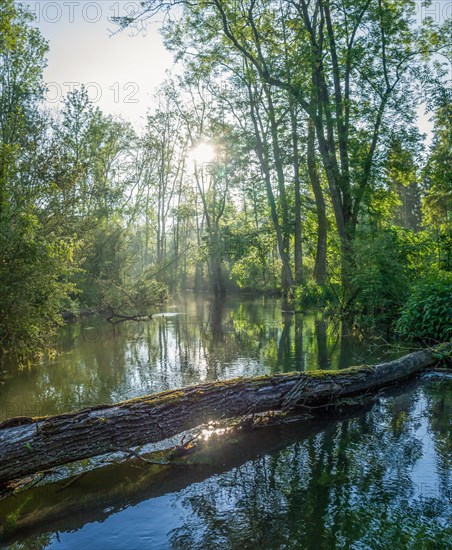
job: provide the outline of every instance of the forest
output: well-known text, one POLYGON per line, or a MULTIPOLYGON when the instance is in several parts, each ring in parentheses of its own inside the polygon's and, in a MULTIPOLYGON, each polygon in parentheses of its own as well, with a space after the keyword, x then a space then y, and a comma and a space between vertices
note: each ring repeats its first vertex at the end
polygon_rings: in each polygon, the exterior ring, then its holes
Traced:
MULTIPOLYGON (((48 19, 56 4, 0 0, 0 543, 15 549, 79 548, 272 549, 393 548, 426 550, 452 547, 451 515, 452 199, 452 24, 450 4, 425 0, 155 0, 81 3, 85 21, 48 19), (133 60, 127 47, 150 32, 173 61, 158 84, 145 90, 149 102, 138 103, 141 119, 131 119, 124 103, 114 111, 92 98, 93 81, 71 86, 58 101, 49 101, 51 69, 76 71, 78 62, 101 78, 113 65, 116 95, 133 60), (101 42, 108 24, 111 42, 101 42), (118 36, 127 55, 118 55, 118 36), (96 9, 104 19, 92 25, 96 9)), ((139 73, 149 76, 164 58, 154 38, 140 43, 146 50, 139 73)))
POLYGON ((146 1, 134 17, 117 17, 118 32, 165 10, 164 40, 178 61, 178 70, 158 89, 142 130, 93 106, 83 86, 68 93, 58 110, 45 107, 43 74, 48 46, 25 8, 11 0, 4 0, 1 7, 0 78, 0 285, 0 348, 22 358, 50 349, 52 335, 67 315, 91 310, 140 311, 180 291, 209 292, 217 296, 244 291, 283 296, 292 309, 318 306, 352 320, 359 331, 382 329, 406 338, 443 341, 450 335, 451 253, 451 188, 450 19, 440 25, 427 17, 420 26, 413 23, 414 3, 391 0, 268 2, 164 2, 146 1), (434 122, 433 135, 428 145, 417 127, 420 105, 434 122))

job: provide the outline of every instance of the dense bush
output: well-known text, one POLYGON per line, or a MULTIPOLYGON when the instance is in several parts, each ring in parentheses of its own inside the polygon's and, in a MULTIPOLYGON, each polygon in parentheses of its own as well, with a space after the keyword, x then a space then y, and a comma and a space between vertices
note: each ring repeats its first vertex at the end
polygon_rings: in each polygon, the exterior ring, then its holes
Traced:
POLYGON ((70 280, 75 268, 73 260, 74 243, 66 242, 48 235, 45 237, 37 219, 32 213, 22 213, 8 218, 5 214, 0 221, 0 277, 2 289, 2 298, 0 302, 0 350, 7 350, 24 360, 27 355, 46 350, 51 337, 62 320, 60 312, 63 304, 69 294, 76 290, 70 280))
POLYGON ((452 333, 452 272, 440 272, 416 283, 396 325, 396 330, 402 337, 411 339, 442 342, 450 340, 452 333))
POLYGON ((337 288, 336 292, 332 286, 320 285, 317 284, 313 281, 307 281, 306 283, 296 288, 295 295, 295 301, 298 306, 309 307, 324 307, 330 304, 334 304, 338 302, 337 293, 340 291, 337 288))
POLYGON ((264 292, 271 292, 280 289, 282 264, 280 259, 271 254, 275 246, 274 236, 268 227, 257 235, 255 229, 240 222, 226 233, 226 241, 225 245, 230 263, 230 280, 241 289, 246 289, 264 292))
POLYGON ((162 303, 166 301, 168 297, 168 291, 166 286, 152 278, 152 276, 147 276, 146 274, 132 285, 132 295, 135 303, 144 308, 162 303))
POLYGON ((352 287, 350 290, 353 297, 350 308, 356 323, 361 329, 371 329, 384 326, 389 327, 398 317, 400 310, 408 298, 409 282, 412 269, 409 259, 409 247, 405 233, 397 228, 391 227, 379 231, 368 228, 362 229, 356 239, 353 271, 350 278, 352 287))
POLYGON ((117 281, 111 280, 105 280, 100 285, 102 296, 102 306, 116 310, 131 311, 144 314, 148 308, 162 303, 166 301, 168 297, 168 289, 164 284, 159 282, 154 279, 151 271, 143 273, 136 281, 130 281, 121 284, 117 281))

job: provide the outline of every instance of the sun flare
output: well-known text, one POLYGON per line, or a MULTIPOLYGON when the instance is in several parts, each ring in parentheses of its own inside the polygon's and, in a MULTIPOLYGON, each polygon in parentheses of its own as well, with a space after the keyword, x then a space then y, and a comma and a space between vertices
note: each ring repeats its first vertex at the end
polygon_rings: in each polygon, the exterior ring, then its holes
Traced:
POLYGON ((196 164, 200 164, 209 163, 213 161, 215 157, 216 153, 214 145, 207 142, 203 141, 196 144, 191 150, 189 154, 189 159, 196 164))

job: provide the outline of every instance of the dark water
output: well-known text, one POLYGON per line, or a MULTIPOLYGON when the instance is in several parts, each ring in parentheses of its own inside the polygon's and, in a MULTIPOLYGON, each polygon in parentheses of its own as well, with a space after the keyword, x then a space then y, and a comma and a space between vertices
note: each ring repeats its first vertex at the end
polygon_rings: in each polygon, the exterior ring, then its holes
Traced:
MULTIPOLYGON (((364 409, 331 413, 207 442, 205 449, 191 456, 184 466, 153 466, 138 460, 106 464, 69 483, 57 477, 0 502, 0 533, 9 548, 107 549, 212 548, 349 548, 358 549, 403 548, 452 548, 452 436, 452 376, 431 373, 387 391, 364 409)), ((51 363, 18 372, 11 366, 0 392, 5 414, 24 402, 47 414, 99 402, 106 402, 209 379, 302 369, 342 367, 384 357, 384 350, 341 334, 341 328, 323 320, 320 315, 283 315, 277 301, 228 302, 220 311, 207 302, 188 300, 176 308, 185 315, 156 318, 146 324, 126 323, 113 329, 95 319, 68 328, 63 336, 64 354, 51 363)))

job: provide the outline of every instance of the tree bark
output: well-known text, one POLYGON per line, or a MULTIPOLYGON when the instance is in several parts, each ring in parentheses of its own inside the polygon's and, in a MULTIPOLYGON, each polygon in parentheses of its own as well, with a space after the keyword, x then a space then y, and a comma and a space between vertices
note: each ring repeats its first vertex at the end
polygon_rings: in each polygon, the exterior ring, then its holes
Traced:
POLYGON ((354 367, 340 371, 319 371, 214 382, 148 396, 110 405, 93 407, 74 413, 50 417, 34 418, 20 417, 0 424, 0 483, 75 461, 148 443, 158 442, 210 421, 278 410, 289 410, 297 407, 330 405, 345 397, 369 391, 409 376, 434 363, 437 356, 434 350, 428 349, 416 352, 394 361, 373 366, 354 367))
POLYGON ((303 282, 303 256, 302 233, 302 216, 301 193, 300 168, 300 162, 299 139, 298 135, 299 131, 297 121, 297 111, 291 99, 290 104, 291 125, 292 133, 293 165, 294 173, 295 214, 295 230, 294 249, 295 271, 295 284, 300 286, 303 282))
POLYGON ((282 265, 282 285, 283 297, 287 299, 294 284, 294 280, 289 258, 286 250, 283 231, 279 221, 275 197, 273 192, 268 161, 269 157, 267 149, 260 131, 258 117, 257 107, 251 85, 247 85, 250 103, 250 113, 254 129, 256 142, 255 149, 265 181, 268 202, 270 207, 271 217, 276 234, 278 250, 282 265))
POLYGON ((307 160, 309 176, 315 199, 317 218, 317 242, 314 272, 314 279, 316 283, 321 285, 325 283, 327 267, 326 263, 327 261, 326 255, 327 251, 327 222, 325 202, 315 158, 315 127, 312 121, 308 120, 307 160))

